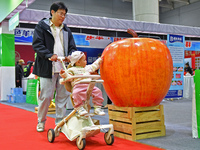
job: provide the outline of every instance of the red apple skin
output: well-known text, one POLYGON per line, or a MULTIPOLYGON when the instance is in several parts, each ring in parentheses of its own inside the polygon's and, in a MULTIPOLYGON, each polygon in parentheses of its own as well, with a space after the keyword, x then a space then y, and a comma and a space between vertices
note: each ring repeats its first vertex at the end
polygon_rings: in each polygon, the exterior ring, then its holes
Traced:
POLYGON ((105 90, 109 97, 116 106, 125 107, 147 107, 159 105, 160 103, 166 95, 170 87, 172 79, 173 71, 173 63, 171 55, 169 49, 163 43, 158 40, 149 38, 130 38, 111 43, 105 48, 102 55, 103 61, 100 66, 101 77, 104 81, 103 85, 104 85, 105 90))

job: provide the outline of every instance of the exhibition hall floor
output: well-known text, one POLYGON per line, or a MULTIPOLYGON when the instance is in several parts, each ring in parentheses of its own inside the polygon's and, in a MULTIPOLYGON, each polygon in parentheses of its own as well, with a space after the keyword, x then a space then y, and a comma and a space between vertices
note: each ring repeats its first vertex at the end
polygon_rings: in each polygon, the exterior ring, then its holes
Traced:
MULTIPOLYGON (((192 100, 190 99, 183 99, 185 98, 177 100, 172 101, 164 100, 161 103, 164 107, 165 122, 166 128, 166 135, 167 136, 148 139, 138 140, 136 141, 138 142, 146 144, 165 149, 170 150, 199 150, 200 148, 200 139, 193 139, 192 136, 192 100)), ((25 103, 14 103, 0 102, 0 103, 16 107, 27 110, 33 112, 34 112, 34 110, 36 105, 29 104, 25 103)), ((99 119, 101 124, 107 124, 109 123, 108 110, 104 109, 106 113, 106 116, 96 116, 93 118, 98 119, 99 119)), ((56 116, 54 115, 47 115, 54 118, 56 116)), ((72 110, 67 110, 67 114, 68 113, 72 110)))

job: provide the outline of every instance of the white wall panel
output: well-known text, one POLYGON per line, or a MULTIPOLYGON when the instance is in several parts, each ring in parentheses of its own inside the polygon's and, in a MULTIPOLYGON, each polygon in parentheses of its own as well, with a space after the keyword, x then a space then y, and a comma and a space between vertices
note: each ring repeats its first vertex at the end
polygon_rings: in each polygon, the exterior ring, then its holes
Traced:
POLYGON ((7 95, 9 95, 11 90, 11 88, 15 88, 15 67, 0 67, 0 101, 3 101, 7 99, 7 95))

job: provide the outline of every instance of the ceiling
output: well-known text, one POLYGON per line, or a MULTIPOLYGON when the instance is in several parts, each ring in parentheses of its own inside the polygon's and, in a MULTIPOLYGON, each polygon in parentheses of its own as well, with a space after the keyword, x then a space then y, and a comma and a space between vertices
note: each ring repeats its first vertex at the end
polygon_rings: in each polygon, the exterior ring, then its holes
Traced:
POLYGON ((159 3, 160 13, 176 9, 177 8, 189 5, 196 2, 200 1, 200 0, 159 0, 159 3))
POLYGON ((19 13, 25 9, 36 0, 23 0, 23 2, 16 8, 14 8, 16 9, 12 11, 5 19, 9 19, 13 16, 18 12, 19 12, 19 13))
MULTIPOLYGON (((200 0, 159 0, 159 9, 160 13, 162 13, 173 10, 180 7, 192 4, 193 3, 200 1, 200 0)), ((10 19, 13 16, 18 12, 20 12, 27 8, 30 4, 31 4, 36 0, 23 0, 23 2, 14 10, 6 17, 6 19, 10 19)), ((131 2, 134 0, 121 0, 124 2, 131 2)))
MULTIPOLYGON (((173 10, 180 7, 192 4, 193 3, 200 1, 200 0, 159 0, 159 9, 160 13, 162 13, 168 11, 173 10)), ((132 0, 121 0, 124 2, 132 2, 132 0)))

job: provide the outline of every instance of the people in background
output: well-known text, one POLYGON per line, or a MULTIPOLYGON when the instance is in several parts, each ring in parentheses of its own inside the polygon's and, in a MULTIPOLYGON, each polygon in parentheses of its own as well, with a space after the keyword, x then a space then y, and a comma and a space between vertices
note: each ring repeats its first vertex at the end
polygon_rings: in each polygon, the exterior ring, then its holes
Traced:
POLYGON ((33 63, 30 70, 30 75, 33 71, 33 68, 35 63, 34 61, 33 63))
POLYGON ((50 8, 50 13, 51 17, 42 19, 36 26, 34 32, 32 45, 34 50, 37 54, 35 61, 33 72, 36 75, 40 77, 40 87, 41 93, 38 99, 38 123, 36 128, 38 132, 43 132, 45 127, 46 117, 50 103, 53 98, 56 89, 55 99, 56 109, 56 116, 55 123, 57 124, 65 117, 66 113, 66 106, 68 98, 70 95, 70 93, 66 91, 65 87, 58 82, 62 78, 58 75, 62 67, 63 68, 62 64, 57 60, 58 56, 65 57, 65 62, 69 62, 69 58, 67 56, 73 52, 77 50, 75 44, 73 36, 70 29, 62 22, 64 21, 68 10, 66 6, 65 6, 63 2, 54 2, 50 8))
POLYGON ((20 59, 17 63, 15 67, 15 71, 16 75, 15 73, 16 83, 16 87, 22 87, 22 83, 23 73, 23 69, 22 65, 24 64, 24 60, 22 59, 20 59))
POLYGON ((30 75, 30 71, 33 63, 32 61, 28 61, 26 66, 24 68, 24 77, 28 77, 30 75))
POLYGON ((194 75, 193 74, 192 68, 189 66, 189 62, 188 61, 185 65, 185 70, 186 74, 189 73, 190 75, 194 75))

